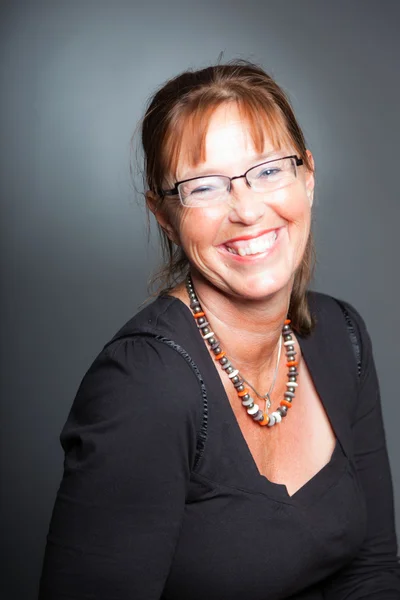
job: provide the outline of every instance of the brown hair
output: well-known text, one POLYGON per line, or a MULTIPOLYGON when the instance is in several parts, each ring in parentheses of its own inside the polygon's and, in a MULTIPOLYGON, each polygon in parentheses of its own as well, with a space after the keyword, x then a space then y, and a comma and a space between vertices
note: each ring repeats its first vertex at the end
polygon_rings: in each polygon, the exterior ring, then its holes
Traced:
MULTIPOLYGON (((158 198, 159 206, 165 201, 162 190, 173 185, 171 178, 176 171, 182 149, 193 166, 205 159, 205 140, 210 117, 215 109, 223 103, 235 102, 244 120, 248 122, 255 148, 259 152, 263 151, 265 136, 269 137, 278 150, 284 142, 293 145, 309 171, 313 169, 306 151, 305 139, 285 93, 261 67, 246 61, 237 61, 227 64, 222 64, 195 71, 187 71, 168 81, 157 92, 148 106, 142 124, 142 143, 144 151, 146 185, 151 192, 158 198)), ((295 275, 289 311, 293 329, 304 334, 310 332, 313 324, 306 297, 306 291, 314 268, 314 246, 311 231, 302 261, 295 275)), ((158 283, 157 293, 168 291, 186 276, 189 266, 188 260, 181 247, 175 245, 159 226, 164 263, 152 279, 151 284, 158 283)))

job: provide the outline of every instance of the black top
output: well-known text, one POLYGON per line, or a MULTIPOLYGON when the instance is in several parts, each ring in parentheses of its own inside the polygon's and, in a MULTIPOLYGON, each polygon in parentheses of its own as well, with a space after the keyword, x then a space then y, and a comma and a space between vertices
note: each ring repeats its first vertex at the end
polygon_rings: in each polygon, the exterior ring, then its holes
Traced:
POLYGON ((291 497, 283 485, 272 483, 259 472, 234 415, 217 370, 189 309, 177 298, 161 297, 130 320, 103 350, 84 377, 60 439, 65 452, 64 475, 57 496, 49 532, 41 584, 40 600, 92 599, 101 600, 218 600, 339 599, 400 600, 400 574, 394 529, 392 488, 382 422, 378 385, 368 334, 359 313, 346 304, 361 347, 361 372, 358 378, 355 358, 342 311, 335 300, 320 293, 308 296, 318 323, 310 337, 298 337, 302 353, 338 440, 330 462, 291 497))

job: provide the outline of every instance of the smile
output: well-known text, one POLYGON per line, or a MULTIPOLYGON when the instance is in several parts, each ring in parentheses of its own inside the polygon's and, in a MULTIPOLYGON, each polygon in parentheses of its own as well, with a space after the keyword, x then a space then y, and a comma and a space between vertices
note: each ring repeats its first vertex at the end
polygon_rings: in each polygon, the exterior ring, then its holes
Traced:
POLYGON ((226 243, 225 248, 232 254, 241 256, 241 257, 263 253, 270 249, 277 239, 277 230, 273 230, 256 238, 253 238, 249 240, 239 240, 226 243))

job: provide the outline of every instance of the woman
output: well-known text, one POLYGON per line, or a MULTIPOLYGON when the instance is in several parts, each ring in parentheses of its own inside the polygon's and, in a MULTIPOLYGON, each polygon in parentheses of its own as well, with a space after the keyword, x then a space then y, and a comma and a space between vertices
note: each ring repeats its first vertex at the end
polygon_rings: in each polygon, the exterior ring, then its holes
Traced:
POLYGON ((52 517, 41 583, 40 599, 224 599, 269 600, 286 598, 399 600, 400 578, 393 518, 392 488, 383 430, 379 394, 370 341, 361 317, 352 307, 325 295, 307 292, 314 257, 310 229, 314 189, 314 161, 283 91, 260 67, 241 62, 182 74, 158 90, 143 119, 142 137, 146 160, 147 202, 159 225, 167 256, 161 277, 165 288, 155 301, 130 320, 104 348, 84 378, 60 438, 66 454, 64 474, 52 517))

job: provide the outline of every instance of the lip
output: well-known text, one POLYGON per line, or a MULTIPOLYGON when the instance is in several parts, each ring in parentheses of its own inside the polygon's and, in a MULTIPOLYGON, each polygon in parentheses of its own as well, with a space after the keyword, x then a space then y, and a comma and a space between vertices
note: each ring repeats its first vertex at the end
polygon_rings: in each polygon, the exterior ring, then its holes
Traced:
POLYGON ((236 261, 242 263, 256 263, 259 261, 264 259, 269 256, 274 254, 281 242, 281 238, 280 234, 283 227, 273 228, 259 233, 255 236, 245 236, 234 238, 223 244, 219 246, 219 251, 223 253, 223 255, 229 257, 230 260, 236 261), (265 251, 261 253, 242 256, 229 252, 226 245, 230 242, 241 240, 254 239, 261 236, 272 231, 276 231, 276 239, 272 246, 265 251))
POLYGON ((277 227, 275 228, 271 228, 257 232, 257 233, 247 235, 239 236, 225 241, 220 245, 228 245, 234 242, 241 241, 245 241, 259 238, 260 237, 273 231, 276 231, 278 236, 279 231, 282 227, 277 227))

